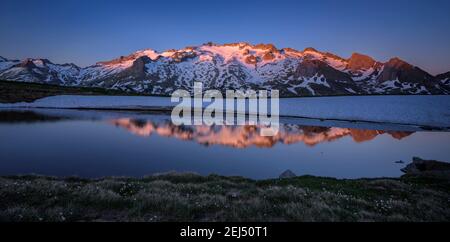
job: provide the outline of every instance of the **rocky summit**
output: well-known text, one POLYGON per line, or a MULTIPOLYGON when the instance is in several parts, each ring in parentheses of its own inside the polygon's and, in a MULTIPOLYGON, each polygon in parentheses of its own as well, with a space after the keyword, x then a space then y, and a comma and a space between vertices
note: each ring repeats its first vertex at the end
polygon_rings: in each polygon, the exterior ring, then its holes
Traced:
POLYGON ((262 89, 266 90, 279 89, 281 97, 304 96, 349 95, 394 94, 450 94, 450 72, 434 76, 421 69, 398 58, 393 58, 386 62, 379 62, 366 55, 355 53, 346 59, 330 53, 319 51, 313 48, 307 48, 301 51, 290 48, 277 49, 273 44, 251 44, 242 42, 222 45, 212 43, 161 52, 150 49, 143 50, 108 61, 103 61, 88 67, 79 67, 74 64, 56 64, 46 59, 11 60, 0 56, 0 79, 12 81, 43 83, 70 86, 97 87, 157 95, 169 95, 178 88, 192 91, 193 81, 201 81, 206 89, 232 90, 262 89))

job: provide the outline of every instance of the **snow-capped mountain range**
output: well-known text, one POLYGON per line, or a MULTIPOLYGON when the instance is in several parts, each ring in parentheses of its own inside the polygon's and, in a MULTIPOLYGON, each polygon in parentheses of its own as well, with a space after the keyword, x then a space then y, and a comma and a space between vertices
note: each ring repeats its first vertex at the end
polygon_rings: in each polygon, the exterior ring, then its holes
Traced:
POLYGON ((237 90, 279 89, 281 97, 296 96, 387 94, 450 94, 450 72, 434 76, 398 58, 393 58, 384 63, 362 54, 355 53, 346 59, 330 53, 322 52, 309 47, 301 51, 290 48, 278 49, 271 44, 252 45, 244 42, 220 45, 209 43, 198 46, 160 52, 150 49, 143 50, 109 61, 99 62, 94 65, 82 68, 72 64, 55 64, 46 59, 9 60, 0 56, 0 79, 4 80, 43 83, 72 86, 102 87, 150 94, 169 95, 176 89, 184 89, 192 91, 193 81, 202 81, 204 89, 237 90))

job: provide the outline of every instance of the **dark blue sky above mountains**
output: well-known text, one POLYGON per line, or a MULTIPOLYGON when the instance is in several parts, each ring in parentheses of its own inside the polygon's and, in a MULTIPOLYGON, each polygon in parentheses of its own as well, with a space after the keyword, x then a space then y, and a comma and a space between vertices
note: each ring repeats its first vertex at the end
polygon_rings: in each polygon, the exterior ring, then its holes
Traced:
POLYGON ((243 41, 251 43, 272 43, 279 48, 288 47, 303 49, 310 46, 322 51, 328 51, 347 58, 353 51, 367 54, 378 60, 385 61, 390 57, 397 56, 434 74, 450 71, 450 0, 423 1, 419 0, 336 1, 236 1, 232 0, 222 1, 158 1, 70 0, 60 1, 42 0, 38 1, 28 0, 2 0, 0 11, 0 55, 8 58, 19 59, 27 57, 38 57, 47 58, 57 63, 71 62, 83 66, 125 55, 140 49, 151 48, 160 51, 205 43, 210 41, 218 43, 238 42, 243 41))

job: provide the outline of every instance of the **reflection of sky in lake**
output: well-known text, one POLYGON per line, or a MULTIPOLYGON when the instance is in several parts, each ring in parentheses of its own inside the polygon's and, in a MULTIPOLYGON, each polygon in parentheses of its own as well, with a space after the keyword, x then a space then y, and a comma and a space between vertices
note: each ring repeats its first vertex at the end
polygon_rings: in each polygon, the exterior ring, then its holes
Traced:
POLYGON ((298 175, 306 174, 347 178, 364 177, 397 176, 401 175, 399 169, 406 165, 394 163, 399 160, 409 162, 413 156, 448 161, 450 157, 448 146, 450 142, 450 132, 401 132, 365 130, 350 128, 330 128, 285 124, 278 137, 273 137, 269 140, 258 137, 256 127, 174 127, 165 121, 148 119, 138 121, 125 118, 118 119, 96 120, 74 119, 57 121, 20 123, 6 122, 0 123, 0 175, 26 174, 31 173, 60 176, 74 175, 90 177, 109 176, 141 176, 159 172, 176 171, 191 171, 203 174, 239 175, 254 178, 263 178, 276 177, 285 170, 290 169, 298 175))

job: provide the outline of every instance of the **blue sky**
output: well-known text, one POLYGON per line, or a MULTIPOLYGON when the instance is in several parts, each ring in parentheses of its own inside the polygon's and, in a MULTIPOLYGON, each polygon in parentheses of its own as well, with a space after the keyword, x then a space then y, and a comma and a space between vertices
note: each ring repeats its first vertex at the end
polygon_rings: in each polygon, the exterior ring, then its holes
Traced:
POLYGON ((310 46, 323 51, 328 51, 346 57, 350 56, 353 51, 370 55, 379 60, 386 61, 391 57, 397 56, 434 74, 450 71, 450 1, 445 0, 425 1, 418 0, 336 1, 285 1, 281 0, 267 1, 169 1, 151 1, 77 0, 53 1, 49 0, 31 1, 2 0, 0 11, 0 55, 8 58, 43 57, 58 63, 71 62, 83 66, 125 55, 140 49, 151 48, 161 51, 172 48, 180 48, 191 45, 198 45, 210 41, 221 43, 245 41, 252 43, 273 43, 279 48, 288 47, 303 49, 310 46))

